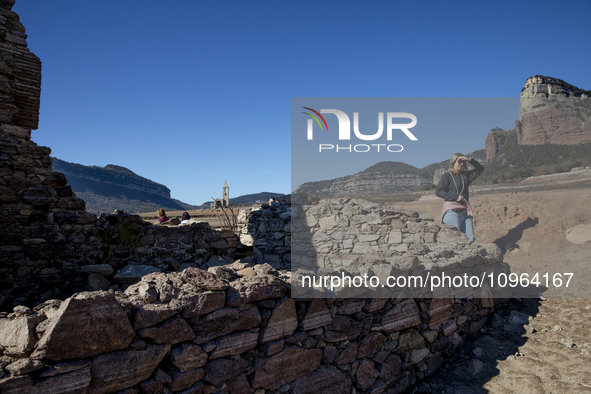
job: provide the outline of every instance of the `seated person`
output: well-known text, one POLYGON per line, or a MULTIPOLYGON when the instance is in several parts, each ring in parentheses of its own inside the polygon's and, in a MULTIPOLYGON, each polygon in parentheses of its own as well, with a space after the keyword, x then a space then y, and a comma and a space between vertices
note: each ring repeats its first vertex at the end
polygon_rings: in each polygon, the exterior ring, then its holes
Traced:
POLYGON ((185 224, 189 223, 190 219, 191 219, 189 214, 188 212, 184 212, 182 215, 180 224, 185 224))
POLYGON ((161 208, 157 210, 158 218, 158 223, 162 223, 168 221, 169 219, 166 215, 165 210, 161 208))

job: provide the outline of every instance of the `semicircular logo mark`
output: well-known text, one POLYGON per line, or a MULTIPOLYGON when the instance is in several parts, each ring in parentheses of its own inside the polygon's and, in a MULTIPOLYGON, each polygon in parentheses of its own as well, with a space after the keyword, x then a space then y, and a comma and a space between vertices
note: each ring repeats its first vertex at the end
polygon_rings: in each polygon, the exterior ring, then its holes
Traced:
MULTIPOLYGON (((302 107, 313 112, 321 118, 326 128, 328 132, 328 127, 326 122, 324 118, 320 113, 313 109, 308 107, 302 107)), ((312 117, 317 121, 321 128, 322 130, 322 124, 320 124, 319 120, 313 115, 309 113, 305 112, 302 112, 312 117)))

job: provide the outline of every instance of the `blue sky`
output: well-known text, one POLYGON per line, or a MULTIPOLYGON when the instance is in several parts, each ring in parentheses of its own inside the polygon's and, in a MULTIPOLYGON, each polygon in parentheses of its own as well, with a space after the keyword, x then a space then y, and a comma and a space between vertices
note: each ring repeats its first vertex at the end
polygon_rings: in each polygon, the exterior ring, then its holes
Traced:
MULTIPOLYGON (((439 2, 433 1, 160 1, 104 0, 99 2, 81 1, 18 0, 13 8, 27 29, 29 47, 43 62, 40 128, 32 133, 35 142, 52 148, 52 155, 66 161, 89 165, 118 164, 170 188, 173 197, 196 205, 220 195, 226 179, 232 196, 268 191, 290 193, 291 97, 517 97, 526 78, 538 74, 557 77, 583 89, 591 89, 591 52, 589 48, 591 4, 588 0, 558 2, 554 1, 439 2)), ((434 145, 404 162, 420 167, 448 158, 452 152, 434 145)), ((470 150, 482 149, 488 130, 482 130, 482 143, 470 150)))

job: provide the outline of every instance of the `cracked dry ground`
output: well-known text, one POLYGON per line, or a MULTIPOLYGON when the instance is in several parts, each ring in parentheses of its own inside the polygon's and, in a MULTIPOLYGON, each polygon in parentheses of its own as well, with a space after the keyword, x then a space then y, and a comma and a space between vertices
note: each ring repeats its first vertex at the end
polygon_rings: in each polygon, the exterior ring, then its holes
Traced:
MULTIPOLYGON (((532 298, 512 301, 508 308, 498 312, 493 319, 493 327, 485 329, 479 338, 466 343, 460 355, 446 364, 434 378, 420 384, 414 393, 591 393, 591 241, 577 245, 566 241, 565 231, 577 225, 591 223, 591 189, 573 189, 566 190, 538 191, 529 193, 474 195, 471 201, 476 213, 475 224, 478 241, 486 243, 495 242, 505 253, 505 260, 515 273, 574 272, 570 289, 549 288, 541 294, 541 299, 532 298), (525 320, 520 322, 515 316, 520 316, 525 320)), ((403 204, 405 208, 418 210, 422 217, 432 217, 439 223, 441 202, 418 203, 403 204)))

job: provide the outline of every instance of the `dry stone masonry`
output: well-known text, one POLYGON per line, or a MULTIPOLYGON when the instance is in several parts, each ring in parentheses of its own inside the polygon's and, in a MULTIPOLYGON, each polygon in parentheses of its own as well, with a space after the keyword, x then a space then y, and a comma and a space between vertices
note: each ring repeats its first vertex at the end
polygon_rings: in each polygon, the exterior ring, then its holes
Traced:
POLYGON ((15 1, 0 0, 0 279, 0 343, 0 392, 5 394, 28 393, 273 393, 398 393, 410 390, 418 381, 430 377, 459 346, 498 316, 496 310, 503 299, 486 289, 474 293, 457 291, 442 298, 429 292, 385 296, 374 289, 373 298, 345 297, 326 297, 325 292, 308 298, 291 298, 302 272, 337 269, 348 275, 367 273, 382 275, 405 271, 423 275, 426 270, 505 269, 497 249, 484 245, 469 245, 458 231, 418 218, 414 212, 388 209, 360 200, 339 199, 312 204, 278 204, 240 213, 238 232, 216 231, 203 222, 184 226, 154 226, 136 216, 119 213, 98 218, 85 211, 85 203, 70 190, 64 175, 51 170, 50 148, 40 147, 30 140, 31 129, 37 128, 40 91, 40 60, 27 50, 24 29, 11 9, 15 1), (296 250, 298 267, 292 278, 292 242, 305 247, 296 250), (301 225, 292 233, 292 216, 301 225))
POLYGON ((265 262, 277 269, 285 269, 289 270, 291 267, 291 205, 287 204, 273 203, 271 206, 267 205, 260 207, 241 210, 237 218, 237 234, 242 244, 253 248, 253 257, 257 263, 265 262))
MULTIPOLYGON (((381 284, 385 284, 388 277, 420 276, 427 283, 429 277, 444 274, 448 276, 478 276, 503 273, 509 274, 509 266, 502 262, 501 252, 496 245, 471 244, 467 237, 452 226, 437 226, 432 219, 421 219, 416 212, 383 207, 365 200, 342 199, 322 200, 319 204, 292 207, 293 216, 292 245, 292 270, 295 274, 293 294, 299 296, 376 297, 391 297, 403 294, 423 297, 432 290, 429 286, 415 288, 411 286, 391 287, 374 286, 370 288, 363 286, 357 288, 341 287, 329 293, 326 288, 316 289, 304 286, 302 276, 323 276, 331 275, 353 277, 376 276, 381 284)), ((437 296, 486 298, 506 296, 501 293, 493 293, 487 283, 477 287, 445 286, 445 292, 440 291, 437 296)))
POLYGON ((353 386, 357 393, 398 393, 412 388, 417 382, 434 374, 448 356, 489 322, 495 310, 493 303, 485 307, 480 299, 333 299, 298 300, 290 298, 289 279, 267 264, 257 264, 249 257, 230 264, 202 270, 190 267, 181 272, 151 273, 124 291, 82 292, 64 301, 50 300, 32 309, 20 306, 0 319, 0 390, 4 393, 62 393, 67 392, 110 393, 131 388, 146 393, 174 392, 193 393, 350 393, 353 386))

